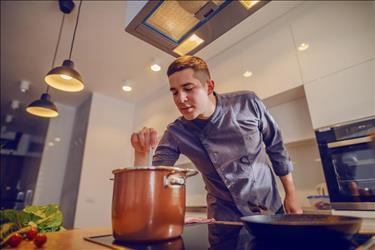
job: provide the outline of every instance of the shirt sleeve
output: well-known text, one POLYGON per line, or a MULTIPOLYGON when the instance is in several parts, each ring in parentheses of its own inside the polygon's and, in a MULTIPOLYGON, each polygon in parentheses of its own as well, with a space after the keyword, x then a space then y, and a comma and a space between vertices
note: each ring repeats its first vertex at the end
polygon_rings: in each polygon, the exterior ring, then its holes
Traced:
POLYGON ((281 132, 277 124, 269 112, 266 108, 263 102, 254 94, 254 104, 255 104, 259 119, 259 127, 266 147, 266 151, 271 161, 274 172, 279 176, 284 176, 293 171, 293 166, 290 160, 289 155, 283 143, 281 132))
POLYGON ((180 154, 177 143, 175 141, 172 134, 167 130, 166 130, 163 135, 155 151, 155 153, 153 157, 153 161, 152 165, 155 166, 173 166, 178 159, 180 154))

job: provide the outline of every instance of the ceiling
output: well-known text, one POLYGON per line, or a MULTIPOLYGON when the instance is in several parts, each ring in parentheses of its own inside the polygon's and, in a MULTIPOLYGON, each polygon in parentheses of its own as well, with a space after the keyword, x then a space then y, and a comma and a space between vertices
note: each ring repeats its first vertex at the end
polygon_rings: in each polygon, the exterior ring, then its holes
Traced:
MULTIPOLYGON (((76 68, 82 75, 85 85, 85 90, 77 93, 62 92, 51 88, 50 93, 54 101, 67 105, 76 106, 80 103, 93 91, 125 101, 136 102, 145 98, 156 90, 167 86, 166 68, 174 58, 168 54, 156 48, 125 32, 127 7, 127 1, 83 1, 72 57, 76 68), (162 70, 154 73, 149 67, 152 59, 157 59, 162 66, 162 70), (125 80, 131 80, 133 87, 133 92, 123 92, 121 88, 125 80)), ((21 101, 20 114, 27 115, 23 109, 32 101, 40 97, 41 93, 45 91, 44 75, 50 70, 61 20, 62 14, 58 8, 58 1, 1 1, 1 121, 3 125, 5 115, 10 112, 10 102, 15 99, 21 101), (31 83, 29 92, 22 93, 19 88, 19 80, 27 80, 31 83)), ((287 2, 273 1, 225 34, 197 54, 207 60, 239 41, 267 23, 295 7, 301 2, 294 1, 287 2)), ((60 46, 57 56, 56 65, 61 65, 64 59, 68 58, 78 6, 76 1, 76 7, 65 19, 60 46)), ((30 118, 33 124, 39 118, 30 118)))

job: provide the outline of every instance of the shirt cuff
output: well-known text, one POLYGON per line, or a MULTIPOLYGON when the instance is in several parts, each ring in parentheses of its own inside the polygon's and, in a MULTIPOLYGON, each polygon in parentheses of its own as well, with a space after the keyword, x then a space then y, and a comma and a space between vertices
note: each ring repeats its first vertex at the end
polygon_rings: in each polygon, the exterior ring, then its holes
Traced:
POLYGON ((277 176, 284 176, 290 173, 295 169, 290 161, 285 161, 287 162, 282 162, 272 163, 274 171, 277 176))

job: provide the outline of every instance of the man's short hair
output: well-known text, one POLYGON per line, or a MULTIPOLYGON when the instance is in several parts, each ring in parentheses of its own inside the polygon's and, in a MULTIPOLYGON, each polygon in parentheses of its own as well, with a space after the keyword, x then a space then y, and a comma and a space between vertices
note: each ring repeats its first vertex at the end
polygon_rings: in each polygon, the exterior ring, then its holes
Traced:
POLYGON ((198 57, 189 55, 185 55, 178 58, 174 61, 172 62, 168 68, 167 73, 168 77, 176 72, 182 71, 182 70, 190 68, 195 72, 193 73, 201 73, 197 75, 205 76, 203 77, 206 78, 203 83, 207 80, 211 79, 207 63, 202 59, 198 57))

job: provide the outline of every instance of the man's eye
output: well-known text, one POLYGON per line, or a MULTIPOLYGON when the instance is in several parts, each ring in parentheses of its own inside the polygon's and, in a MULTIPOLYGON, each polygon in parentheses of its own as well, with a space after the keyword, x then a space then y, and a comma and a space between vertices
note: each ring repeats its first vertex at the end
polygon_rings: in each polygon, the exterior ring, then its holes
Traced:
POLYGON ((178 94, 177 91, 171 91, 172 95, 175 96, 178 94))
POLYGON ((188 87, 183 89, 186 91, 190 91, 193 90, 193 87, 188 87))

